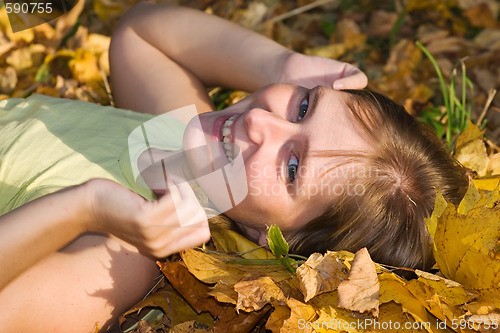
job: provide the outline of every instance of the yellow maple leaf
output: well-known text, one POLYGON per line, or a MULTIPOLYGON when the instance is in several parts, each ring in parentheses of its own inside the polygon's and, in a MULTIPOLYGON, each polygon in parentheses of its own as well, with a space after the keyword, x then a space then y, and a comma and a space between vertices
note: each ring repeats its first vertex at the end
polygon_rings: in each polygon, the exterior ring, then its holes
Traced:
MULTIPOLYGON (((473 181, 457 210, 450 202, 441 214, 434 212, 432 217, 426 220, 431 229, 436 228, 433 235, 434 245, 434 253, 437 264, 445 277, 456 281, 471 289, 500 289, 500 262, 498 254, 498 242, 500 238, 500 206, 495 205, 499 196, 497 192, 480 194, 476 188, 473 181), (432 221, 437 221, 437 226, 433 225, 432 221)), ((442 196, 438 191, 436 200, 443 201, 442 196)))

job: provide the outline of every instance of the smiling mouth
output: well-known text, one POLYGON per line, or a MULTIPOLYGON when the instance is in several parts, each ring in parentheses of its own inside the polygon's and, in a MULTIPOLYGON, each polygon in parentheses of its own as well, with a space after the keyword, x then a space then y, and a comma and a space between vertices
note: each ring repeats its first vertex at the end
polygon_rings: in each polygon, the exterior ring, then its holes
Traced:
POLYGON ((230 162, 233 162, 233 144, 231 144, 231 137, 230 137, 232 133, 231 129, 231 125, 232 125, 234 120, 237 116, 238 115, 234 115, 227 119, 222 126, 221 131, 221 136, 223 144, 224 150, 226 156, 230 162))

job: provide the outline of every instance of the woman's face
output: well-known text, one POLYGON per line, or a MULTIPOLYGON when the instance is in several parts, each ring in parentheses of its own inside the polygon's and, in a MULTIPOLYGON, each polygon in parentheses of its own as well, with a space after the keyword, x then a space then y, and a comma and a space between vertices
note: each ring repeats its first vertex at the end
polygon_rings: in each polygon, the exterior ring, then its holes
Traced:
MULTIPOLYGON (((346 180, 349 174, 348 164, 326 173, 335 164, 334 157, 327 158, 314 156, 313 152, 333 150, 365 150, 369 147, 363 138, 345 101, 350 96, 346 93, 323 87, 308 89, 299 86, 275 84, 263 88, 241 101, 221 111, 205 113, 199 117, 205 138, 209 145, 213 157, 211 168, 215 170, 228 164, 238 153, 238 149, 233 149, 232 143, 239 147, 244 161, 248 193, 242 202, 224 213, 237 222, 253 236, 259 236, 267 225, 277 224, 282 230, 290 230, 304 225, 314 218, 322 214, 334 197, 346 191, 350 191, 354 194, 362 190, 345 188, 346 180), (229 143, 224 149, 224 142, 229 143)), ((207 174, 207 158, 194 154, 188 154, 188 163, 195 177, 207 174)), ((199 141, 190 130, 189 125, 185 135, 184 149, 194 142, 199 141)))

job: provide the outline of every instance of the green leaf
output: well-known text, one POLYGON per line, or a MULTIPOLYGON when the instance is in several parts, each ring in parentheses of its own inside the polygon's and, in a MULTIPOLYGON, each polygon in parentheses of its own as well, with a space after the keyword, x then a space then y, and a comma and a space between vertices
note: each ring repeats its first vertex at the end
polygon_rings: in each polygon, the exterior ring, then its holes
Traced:
POLYGON ((269 247, 271 251, 278 259, 288 254, 289 249, 288 245, 283 236, 280 229, 277 225, 272 225, 268 230, 267 236, 267 240, 269 247))

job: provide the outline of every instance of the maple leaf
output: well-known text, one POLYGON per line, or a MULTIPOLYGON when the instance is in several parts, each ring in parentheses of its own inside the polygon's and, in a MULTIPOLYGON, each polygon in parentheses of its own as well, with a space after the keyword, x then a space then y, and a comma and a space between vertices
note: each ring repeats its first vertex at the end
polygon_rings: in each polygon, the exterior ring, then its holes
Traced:
MULTIPOLYGON (((433 235, 434 243, 434 253, 437 264, 445 277, 456 281, 471 289, 500 288, 500 257, 498 253, 498 244, 500 237, 500 206, 494 205, 500 198, 498 189, 491 194, 480 194, 472 181, 464 198, 457 209, 450 202, 442 213, 434 212, 431 219, 437 222, 437 226, 430 226, 436 230, 433 235)), ((442 195, 438 192, 436 201, 443 201, 442 195)))

